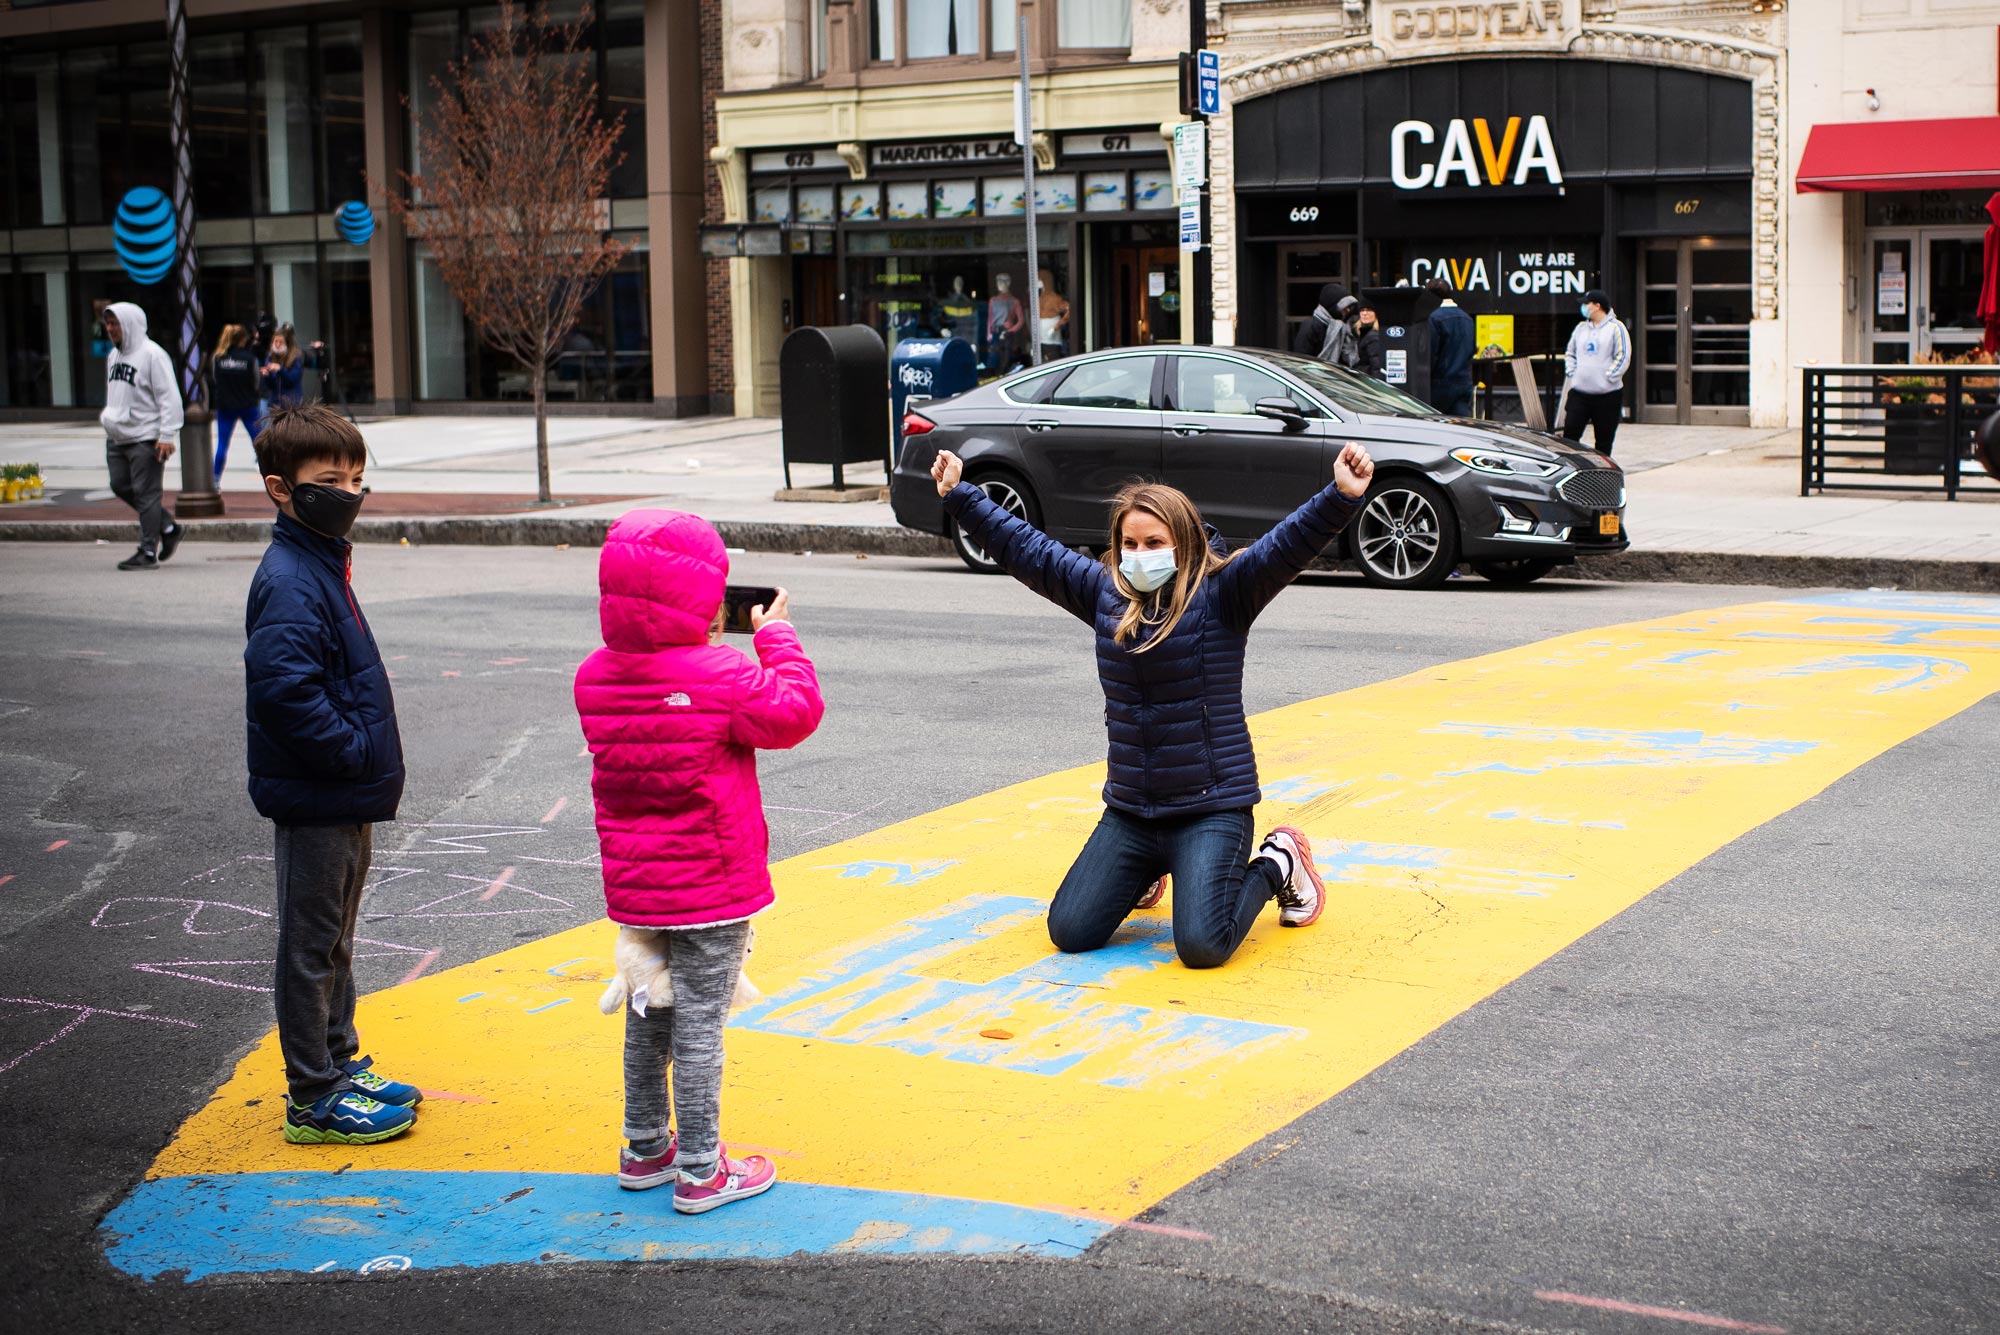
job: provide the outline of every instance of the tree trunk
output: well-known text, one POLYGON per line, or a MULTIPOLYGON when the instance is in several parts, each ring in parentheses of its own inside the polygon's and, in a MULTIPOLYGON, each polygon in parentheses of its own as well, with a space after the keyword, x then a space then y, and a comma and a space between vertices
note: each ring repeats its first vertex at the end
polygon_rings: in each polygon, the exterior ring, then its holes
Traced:
POLYGON ((533 396, 536 425, 536 447, 539 491, 538 499, 545 504, 552 501, 547 424, 546 386, 547 362, 538 362, 533 373, 533 396))

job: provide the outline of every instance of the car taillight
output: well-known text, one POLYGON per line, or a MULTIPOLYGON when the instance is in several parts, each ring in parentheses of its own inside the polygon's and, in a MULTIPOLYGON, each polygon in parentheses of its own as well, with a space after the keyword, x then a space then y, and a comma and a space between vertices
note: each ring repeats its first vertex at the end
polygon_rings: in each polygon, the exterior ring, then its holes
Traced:
POLYGON ((902 423, 902 432, 905 437, 915 436, 925 434, 935 429, 935 423, 913 410, 905 413, 902 423))

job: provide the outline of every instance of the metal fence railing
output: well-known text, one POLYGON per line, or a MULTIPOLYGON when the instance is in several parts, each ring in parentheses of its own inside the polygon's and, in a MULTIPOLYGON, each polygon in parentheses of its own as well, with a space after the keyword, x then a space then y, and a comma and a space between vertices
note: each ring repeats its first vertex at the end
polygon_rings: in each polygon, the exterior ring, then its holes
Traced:
POLYGON ((2000 485, 1986 474, 1974 450, 1974 433, 1984 418, 2000 410, 2000 365, 1923 364, 1818 366, 1804 368, 1804 408, 1801 448, 1801 495, 1829 491, 1939 491, 1954 500, 1962 490, 2000 495, 2000 485))

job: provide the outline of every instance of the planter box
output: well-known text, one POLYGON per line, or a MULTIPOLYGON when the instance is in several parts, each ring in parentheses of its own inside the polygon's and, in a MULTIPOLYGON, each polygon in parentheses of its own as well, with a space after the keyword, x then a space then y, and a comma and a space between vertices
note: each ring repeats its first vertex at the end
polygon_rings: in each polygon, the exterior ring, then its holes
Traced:
POLYGON ((1943 474, 1950 446, 1943 405, 1890 403, 1884 407, 1885 471, 1892 474, 1943 474))

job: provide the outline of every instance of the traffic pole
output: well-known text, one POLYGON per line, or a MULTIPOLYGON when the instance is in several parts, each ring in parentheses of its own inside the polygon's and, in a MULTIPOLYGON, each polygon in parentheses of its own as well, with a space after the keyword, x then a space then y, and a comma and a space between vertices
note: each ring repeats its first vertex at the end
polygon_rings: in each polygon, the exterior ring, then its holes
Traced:
MULTIPOLYGON (((1198 189, 1201 243, 1191 257, 1192 291, 1184 295, 1190 314, 1189 342, 1198 345, 1211 344, 1213 340, 1211 203, 1207 180, 1208 172, 1204 171, 1204 184, 1198 189)), ((1198 63, 1200 52, 1206 48, 1207 30, 1206 0, 1188 0, 1190 59, 1198 63)), ((1199 110, 1199 73, 1197 64, 1195 75, 1196 104, 1193 113, 1195 120, 1205 124, 1207 119, 1199 110)))
POLYGON ((1041 295, 1037 222, 1034 136, 1030 87, 1030 61, 1028 43, 1029 21, 1024 9, 1018 21, 1017 43, 1020 66, 1020 83, 1017 119, 1023 158, 1025 201, 1028 309, 1026 323, 1031 365, 1039 366, 1042 361, 1039 314, 1041 295))

